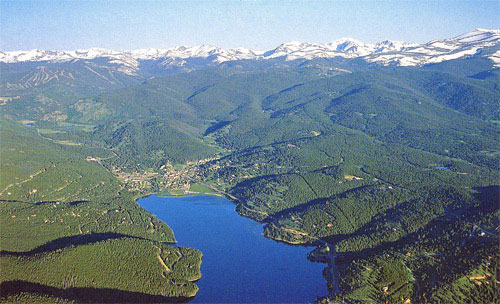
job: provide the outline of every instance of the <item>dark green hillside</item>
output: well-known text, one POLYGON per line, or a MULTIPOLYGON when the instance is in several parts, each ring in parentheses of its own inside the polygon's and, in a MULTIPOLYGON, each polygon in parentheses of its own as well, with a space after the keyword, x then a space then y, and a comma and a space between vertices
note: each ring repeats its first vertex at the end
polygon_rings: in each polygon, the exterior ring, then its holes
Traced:
POLYGON ((442 72, 448 73, 460 76, 470 77, 475 78, 474 75, 490 70, 494 67, 494 63, 490 59, 486 58, 477 58, 471 57, 469 58, 462 58, 445 61, 438 63, 428 64, 423 67, 424 69, 442 72))
MULTIPOLYGON (((259 66, 246 62, 225 63, 219 67, 149 79, 144 83, 86 98, 73 100, 59 107, 65 121, 24 121, 30 128, 7 122, 5 154, 8 181, 2 180, 2 200, 8 192, 23 204, 59 200, 62 204, 47 210, 35 210, 48 220, 71 221, 68 228, 55 227, 21 250, 37 253, 31 261, 24 254, 21 259, 30 268, 48 262, 38 252, 48 240, 50 246, 61 246, 67 239, 50 243, 62 231, 97 233, 97 240, 53 252, 66 261, 89 250, 111 250, 127 240, 132 251, 141 249, 148 258, 157 250, 175 252, 154 242, 171 235, 163 224, 150 219, 132 200, 134 191, 180 193, 207 191, 224 193, 236 202, 238 213, 266 223, 265 235, 288 243, 321 245, 318 251, 337 250, 340 294, 332 294, 323 301, 428 302, 453 302, 452 294, 457 293, 457 302, 495 302, 498 242, 498 197, 500 144, 498 123, 500 93, 493 77, 464 77, 462 65, 453 75, 451 67, 401 68, 354 64, 351 70, 345 61, 338 59, 294 62, 259 66), (17 150, 28 151, 32 141, 40 146, 40 153, 28 158, 17 150), (68 218, 56 218, 50 211, 61 207, 68 218), (90 223, 72 213, 81 214, 90 208, 85 218, 96 219, 90 223), (102 233, 112 233, 108 239, 101 241, 102 233), (164 249, 148 250, 147 246, 157 246, 164 249)), ((123 291, 158 295, 160 283, 178 275, 182 278, 167 293, 172 296, 195 290, 191 281, 199 273, 175 270, 164 277, 152 279, 150 289, 101 276, 98 288, 113 288, 104 283, 110 280, 123 291)), ((59 294, 64 286, 40 274, 38 284, 59 289, 44 295, 50 297, 59 294)), ((183 254, 189 266, 197 263, 197 251, 183 254)), ((31 218, 12 206, 13 223, 20 219, 31 218)), ((83 278, 77 288, 89 288, 83 278)), ((330 270, 325 270, 325 277, 332 283, 330 270)), ((13 275, 7 286, 17 286, 13 275)), ((21 120, 23 116, 12 112, 13 119, 21 120)), ((118 268, 129 270, 129 266, 118 264, 118 268)))
POLYGON ((94 133, 102 139, 106 145, 114 149, 120 157, 112 159, 109 163, 115 166, 123 168, 130 167, 134 167, 138 164, 146 168, 158 168, 168 163, 166 162, 183 163, 192 160, 205 158, 214 154, 219 150, 216 147, 207 143, 200 138, 196 136, 197 132, 191 127, 179 121, 153 121, 155 120, 143 121, 138 120, 125 123, 100 126, 94 133))
POLYGON ((468 80, 447 74, 430 74, 420 84, 425 91, 435 100, 447 106, 466 114, 478 117, 486 120, 498 118, 500 102, 498 98, 498 90, 493 90, 485 86, 483 82, 472 79, 468 80))
POLYGON ((470 77, 475 79, 484 80, 491 82, 491 86, 498 91, 500 88, 500 84, 498 83, 500 75, 500 68, 493 68, 493 69, 482 71, 478 73, 471 76, 470 77))
MULTIPOLYGON (((385 71, 343 75, 300 84, 270 95, 260 103, 268 118, 257 115, 253 121, 242 115, 215 131, 217 142, 235 151, 228 156, 204 165, 201 172, 201 180, 211 180, 225 188, 240 201, 237 211, 253 218, 269 222, 265 229, 266 236, 294 243, 315 243, 317 237, 336 245, 338 251, 350 252, 346 261, 360 254, 366 259, 367 267, 382 272, 364 281, 356 293, 349 293, 351 278, 348 269, 344 274, 347 282, 339 299, 350 300, 357 299, 396 302, 410 298, 425 303, 431 299, 411 277, 405 281, 408 269, 394 270, 402 263, 397 254, 405 254, 410 247, 419 256, 430 251, 445 254, 449 249, 442 246, 453 238, 454 249, 467 238, 474 224, 479 225, 491 233, 498 224, 498 196, 489 196, 486 201, 478 200, 478 194, 498 188, 480 188, 498 184, 498 126, 480 118, 488 119, 488 109, 498 108, 498 93, 488 88, 490 83, 465 79, 445 74, 410 71, 385 71), (442 91, 433 83, 436 78, 446 87, 466 87, 470 94, 457 101, 448 90, 442 91), (447 214, 470 207, 472 217, 463 222, 447 214), (486 106, 469 113, 465 104, 486 106), (441 229, 446 233, 436 238, 431 229, 441 229), (384 295, 383 287, 388 286, 397 292, 384 295), (380 251, 392 243, 399 245, 392 250, 380 251), (400 284, 393 281, 397 273, 401 273, 400 284), (380 285, 377 290, 366 287, 375 283, 380 285), (417 235, 425 236, 415 241, 417 235)), ((471 273, 497 270, 484 270, 487 256, 498 249, 498 242, 470 240, 486 246, 474 263, 465 263, 471 256, 467 249, 462 249, 447 258, 457 267, 450 278, 444 265, 434 278, 436 296, 461 287, 464 299, 471 298, 487 300, 489 296, 477 296, 478 290, 484 289, 487 294, 498 289, 492 275, 484 276, 490 287, 465 277, 471 273)), ((422 274, 417 280, 424 280, 432 271, 419 263, 407 267, 422 274)))
POLYGON ((98 149, 51 142, 40 137, 34 129, 19 124, 4 116, 1 121, 1 193, 0 226, 2 233, 0 238, 1 292, 2 302, 48 301, 107 302, 113 301, 164 302, 192 296, 198 291, 193 282, 200 277, 201 252, 192 249, 173 247, 167 244, 176 242, 170 228, 134 203, 138 194, 125 191, 115 177, 97 162, 84 160, 88 156, 105 158, 111 153, 98 149))
POLYGON ((213 144, 213 138, 208 137, 203 138, 203 134, 208 135, 207 131, 220 121, 236 120, 238 124, 243 124, 247 121, 254 123, 258 121, 264 123, 268 116, 262 109, 259 100, 279 89, 284 89, 298 82, 309 81, 318 77, 316 69, 295 71, 287 68, 265 71, 249 71, 228 68, 224 69, 211 69, 149 80, 144 84, 101 95, 95 98, 78 100, 66 110, 69 122, 98 125, 91 134, 84 134, 85 138, 91 137, 93 141, 113 149, 119 156, 111 162, 115 166, 144 168, 151 167, 157 169, 168 162, 182 163, 208 157, 219 151, 213 144))
POLYGON ((1 154, 2 177, 0 183, 1 187, 0 198, 4 200, 19 200, 27 202, 35 202, 53 200, 74 201, 87 199, 91 196, 116 196, 121 188, 113 175, 104 169, 96 162, 88 162, 84 159, 88 156, 109 157, 110 152, 100 149, 78 145, 78 143, 69 141, 59 144, 45 140, 39 136, 34 128, 21 125, 4 116, 1 120, 2 131, 1 136, 2 141, 1 154))
POLYGON ((31 62, 10 64, 6 63, 0 63, 0 83, 1 97, 6 98, 1 111, 27 119, 33 119, 49 121, 60 121, 66 119, 68 106, 78 99, 96 95, 103 92, 139 83, 145 78, 143 74, 132 71, 126 71, 105 61, 99 60, 86 61, 80 60, 65 63, 31 62))
MULTIPOLYGON (((173 75, 168 77, 154 78, 139 86, 135 86, 102 95, 89 102, 101 103, 112 112, 110 119, 139 118, 150 118, 175 119, 198 127, 203 126, 204 120, 219 119, 223 116, 228 115, 256 99, 261 99, 277 90, 284 89, 298 83, 309 81, 318 77, 316 71, 301 72, 285 68, 267 71, 249 71, 230 68, 226 69, 207 69, 186 74, 173 75)), ((74 119, 80 119, 77 115, 74 119)))

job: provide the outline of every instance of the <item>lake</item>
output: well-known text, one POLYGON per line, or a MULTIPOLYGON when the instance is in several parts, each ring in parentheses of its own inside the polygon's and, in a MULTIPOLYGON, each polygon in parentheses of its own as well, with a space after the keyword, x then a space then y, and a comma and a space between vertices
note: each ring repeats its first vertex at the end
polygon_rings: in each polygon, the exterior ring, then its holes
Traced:
POLYGON ((201 250, 203 254, 201 269, 202 277, 197 283, 199 291, 191 303, 291 303, 312 303, 319 296, 327 296, 326 282, 322 275, 322 271, 327 265, 308 261, 307 254, 313 247, 294 246, 274 241, 263 236, 263 225, 240 215, 235 211, 235 205, 225 198, 214 196, 176 196, 160 197, 152 195, 137 201, 141 206, 169 225, 173 230, 179 246, 195 248, 201 250))

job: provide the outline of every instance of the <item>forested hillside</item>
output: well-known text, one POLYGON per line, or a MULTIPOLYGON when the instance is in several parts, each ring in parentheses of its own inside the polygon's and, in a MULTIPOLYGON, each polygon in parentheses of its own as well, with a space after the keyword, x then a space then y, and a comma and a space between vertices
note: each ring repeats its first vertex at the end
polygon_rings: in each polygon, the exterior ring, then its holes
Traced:
POLYGON ((192 282, 200 278, 201 253, 197 250, 171 246, 175 241, 173 231, 135 203, 139 193, 128 192, 118 182, 115 177, 97 162, 88 162, 87 156, 106 158, 111 153, 102 149, 49 141, 39 136, 34 128, 21 125, 5 115, 1 120, 1 183, 0 238, 1 292, 2 302, 107 302, 158 302, 175 301, 194 296, 198 287, 192 282))
MULTIPOLYGON (((53 260, 69 261, 76 256, 102 251, 117 254, 138 250, 148 257, 145 261, 156 262, 155 254, 178 255, 186 265, 199 265, 199 252, 158 243, 173 240, 172 232, 138 207, 133 201, 138 192, 194 193, 200 190, 224 193, 235 202, 239 213, 265 223, 265 236, 289 243, 318 245, 321 252, 326 246, 337 254, 340 293, 335 293, 331 273, 325 270, 325 277, 330 283, 330 295, 317 301, 345 302, 368 301, 398 303, 498 302, 500 139, 499 121, 500 95, 498 71, 489 65, 466 73, 467 64, 478 66, 464 59, 422 67, 382 67, 354 61, 317 59, 259 65, 244 60, 186 73, 151 78, 142 83, 115 90, 104 89, 96 95, 67 99, 52 109, 59 119, 48 119, 46 108, 53 105, 49 102, 32 109, 25 97, 9 100, 0 108, 6 117, 2 123, 2 175, 3 225, 25 230, 28 236, 45 225, 31 226, 19 221, 59 221, 60 228, 48 230, 18 248, 10 243, 15 233, 2 234, 2 258, 9 267, 1 279, 8 285, 27 279, 18 274, 53 260), (95 235, 97 240, 73 245, 95 235), (18 265, 8 262, 15 257, 23 261, 18 265), (47 151, 33 155, 26 151, 47 151), (71 242, 71 235, 82 235, 71 242)), ((140 276, 113 280, 103 277, 101 287, 168 296, 194 295, 196 288, 192 282, 200 272, 183 269, 181 262, 169 273, 154 277, 151 286, 134 285, 140 276), (164 281, 173 282, 165 292, 161 288, 164 281)), ((60 277, 48 279, 42 271, 32 283, 67 289, 67 275, 61 270, 60 277)), ((89 287, 83 278, 69 280, 74 288, 89 287)), ((144 261, 143 270, 154 266, 144 261)), ((24 294, 6 294, 10 299, 24 294)))

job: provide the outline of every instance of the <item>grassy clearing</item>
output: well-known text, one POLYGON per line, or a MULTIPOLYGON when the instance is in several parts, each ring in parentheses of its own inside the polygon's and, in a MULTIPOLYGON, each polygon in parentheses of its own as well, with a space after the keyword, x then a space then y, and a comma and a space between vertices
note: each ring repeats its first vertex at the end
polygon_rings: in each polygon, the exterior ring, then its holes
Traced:
POLYGON ((205 185, 197 183, 194 183, 190 185, 190 189, 189 190, 190 192, 194 192, 200 194, 206 194, 210 195, 217 194, 217 192, 211 188, 205 185))

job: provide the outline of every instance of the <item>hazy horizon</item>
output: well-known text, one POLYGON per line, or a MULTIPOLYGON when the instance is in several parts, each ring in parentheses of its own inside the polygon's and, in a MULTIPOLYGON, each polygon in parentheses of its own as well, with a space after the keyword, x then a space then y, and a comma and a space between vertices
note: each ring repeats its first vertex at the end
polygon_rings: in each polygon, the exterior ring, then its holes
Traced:
POLYGON ((472 2, 468 1, 440 1, 436 2, 420 1, 411 2, 389 1, 342 1, 326 2, 288 1, 284 2, 266 1, 218 1, 212 2, 190 1, 181 2, 173 1, 164 2, 152 1, 0 1, 1 51, 30 50, 34 49, 67 51, 79 49, 102 48, 120 51, 150 48, 168 48, 182 45, 193 46, 206 44, 226 48, 244 47, 256 50, 269 50, 285 42, 296 41, 316 43, 328 43, 341 38, 351 38, 367 43, 374 43, 384 40, 424 43, 433 40, 451 38, 476 28, 499 29, 499 1, 472 2))

